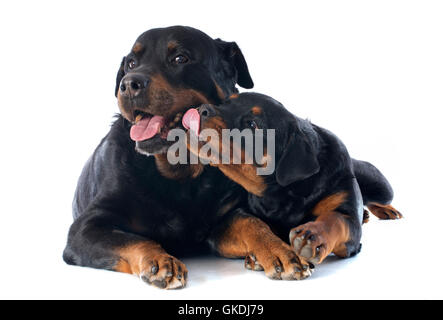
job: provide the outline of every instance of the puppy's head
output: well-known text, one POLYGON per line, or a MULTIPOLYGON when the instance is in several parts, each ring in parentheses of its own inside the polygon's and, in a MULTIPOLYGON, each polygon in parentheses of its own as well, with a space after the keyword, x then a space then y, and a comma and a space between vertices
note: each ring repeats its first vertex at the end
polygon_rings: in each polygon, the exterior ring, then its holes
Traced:
POLYGON ((124 57, 117 74, 115 94, 118 99, 118 104, 124 118, 133 123, 131 130, 131 137, 136 143, 136 149, 142 153, 153 154, 164 153, 171 143, 166 140, 168 131, 180 125, 181 116, 191 106, 198 106, 204 103, 219 103, 231 94, 237 92, 236 83, 245 88, 253 88, 253 83, 248 71, 247 64, 238 46, 233 42, 226 42, 219 39, 214 40, 202 32, 189 27, 177 26, 173 27, 152 29, 139 36, 128 55, 124 57))
POLYGON ((251 193, 258 195, 263 195, 269 185, 276 183, 281 186, 285 187, 297 181, 305 180, 318 172, 320 168, 317 157, 318 143, 317 135, 309 122, 296 117, 284 108, 282 104, 267 96, 255 93, 233 94, 229 100, 218 106, 205 104, 196 109, 188 110, 183 119, 184 126, 200 135, 200 141, 206 129, 211 129, 218 133, 218 141, 214 141, 212 135, 207 143, 212 145, 218 151, 207 153, 201 151, 206 142, 201 142, 197 145, 188 143, 188 149, 193 153, 209 160, 211 165, 216 166, 230 178, 240 184, 251 193), (247 148, 248 138, 246 134, 242 134, 240 144, 233 139, 223 139, 223 129, 233 130, 237 129, 241 132, 251 132, 253 139, 249 139, 249 143, 254 143, 253 147, 247 148), (257 169, 269 165, 272 161, 275 165, 275 169, 268 175, 259 175, 257 169), (259 133, 264 142, 262 155, 257 151, 256 138, 259 133), (268 129, 274 129, 274 141, 269 141, 268 129), (236 163, 234 157, 236 151, 240 151, 241 161, 236 163), (198 126, 190 124, 190 119, 200 122, 198 126))

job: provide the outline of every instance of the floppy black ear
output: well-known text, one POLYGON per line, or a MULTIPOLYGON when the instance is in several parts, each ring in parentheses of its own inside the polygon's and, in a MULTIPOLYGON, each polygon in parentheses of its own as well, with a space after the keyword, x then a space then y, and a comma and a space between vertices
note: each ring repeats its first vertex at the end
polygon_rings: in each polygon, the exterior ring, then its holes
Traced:
POLYGON ((284 187, 296 181, 300 181, 308 178, 318 172, 320 168, 314 148, 311 143, 302 132, 292 133, 284 152, 279 161, 276 168, 276 179, 279 184, 284 187))
POLYGON ((120 84, 120 83, 122 79, 125 75, 124 69, 125 61, 126 58, 124 57, 122 60, 121 64, 118 71, 116 79, 115 96, 117 97, 118 92, 120 84))
POLYGON ((226 59, 235 69, 237 74, 237 84, 244 88, 249 89, 253 88, 254 84, 250 75, 246 61, 238 45, 234 42, 226 42, 220 39, 215 39, 217 45, 221 48, 226 59))

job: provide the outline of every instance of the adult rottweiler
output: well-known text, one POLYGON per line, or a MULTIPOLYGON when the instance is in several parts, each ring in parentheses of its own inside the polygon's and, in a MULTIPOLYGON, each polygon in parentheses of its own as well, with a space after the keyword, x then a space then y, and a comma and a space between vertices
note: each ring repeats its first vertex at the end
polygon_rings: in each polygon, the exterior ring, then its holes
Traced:
MULTIPOLYGON (((390 205, 392 198, 392 189, 385 177, 372 164, 351 159, 344 144, 331 132, 293 115, 278 102, 267 96, 255 93, 244 93, 239 95, 235 94, 227 102, 215 107, 206 103, 197 109, 190 109, 183 117, 184 126, 199 135, 199 130, 210 129, 216 130, 217 135, 208 140, 213 149, 209 152, 201 152, 201 147, 206 143, 188 144, 189 149, 201 158, 211 161, 211 165, 217 167, 228 177, 249 191, 247 210, 267 224, 283 239, 289 239, 291 245, 298 256, 315 265, 321 263, 331 252, 340 257, 350 257, 360 252, 361 227, 365 205, 373 213, 383 219, 393 219, 402 218, 401 214, 390 205), (265 152, 262 159, 252 159, 253 155, 245 150, 245 142, 223 139, 222 129, 251 129, 255 136, 257 129, 275 129, 275 153, 265 152), (261 168, 273 160, 276 169, 270 175, 257 175, 257 168, 261 168), (235 150, 240 150, 240 157, 243 163, 234 162, 235 150), (356 178, 356 171, 363 177, 372 177, 372 180, 356 178), (200 126, 192 127, 191 121, 199 122, 200 126), (224 154, 228 162, 221 161, 224 154), (249 157, 250 163, 245 163, 249 157)), ((245 217, 233 216, 215 241, 215 247, 224 255, 229 254, 246 257, 246 267, 260 270, 266 262, 255 253, 243 249, 240 242, 227 247, 225 243, 225 237, 230 237, 234 234, 247 240, 254 234, 253 230, 245 228, 245 217)), ((263 237, 263 242, 269 241, 263 237)))
MULTIPOLYGON (((184 165, 170 165, 166 159, 166 150, 173 143, 165 139, 170 129, 181 127, 181 115, 190 107, 209 103, 218 104, 237 91, 236 84, 248 89, 254 86, 243 55, 236 43, 212 39, 201 31, 187 27, 177 26, 150 30, 139 37, 126 57, 122 60, 117 76, 115 92, 121 113, 84 167, 78 183, 73 204, 74 222, 69 231, 67 245, 62 258, 69 264, 124 272, 137 275, 146 282, 162 288, 180 288, 185 285, 187 270, 184 264, 172 256, 197 252, 209 245, 226 248, 218 253, 227 256, 237 256, 240 243, 245 246, 242 250, 258 256, 268 276, 279 279, 302 279, 310 274, 309 264, 299 260, 291 248, 274 234, 264 222, 247 214, 241 209, 247 207, 247 193, 237 184, 227 178, 217 169, 196 164, 184 165), (233 217, 244 217, 243 231, 224 233, 233 217), (248 239, 242 238, 247 233, 248 239)), ((373 177, 364 175, 360 178, 370 181, 373 177)))
MULTIPOLYGON (((205 168, 201 165, 170 165, 166 158, 166 151, 173 142, 167 141, 166 137, 169 130, 181 126, 181 116, 189 107, 209 103, 217 104, 237 91, 236 84, 250 89, 253 85, 245 59, 236 43, 214 40, 199 30, 187 27, 176 26, 150 30, 139 36, 128 55, 124 58, 118 71, 115 92, 121 112, 107 135, 102 141, 86 164, 79 180, 73 204, 74 222, 69 230, 68 241, 63 256, 68 264, 119 271, 137 275, 143 280, 158 287, 170 289, 183 287, 186 282, 187 269, 184 264, 173 256, 197 252, 211 242, 219 231, 216 227, 223 224, 230 217, 229 213, 247 199, 245 191, 214 168, 205 168)), ((248 244, 250 249, 264 251, 263 256, 271 262, 275 260, 287 261, 286 270, 293 277, 302 278, 309 270, 306 264, 302 265, 289 247, 259 222, 255 231, 257 238, 268 237, 269 241, 265 245, 258 241, 248 244)), ((233 234, 231 239, 226 237, 226 247, 236 240, 237 235, 233 234)))

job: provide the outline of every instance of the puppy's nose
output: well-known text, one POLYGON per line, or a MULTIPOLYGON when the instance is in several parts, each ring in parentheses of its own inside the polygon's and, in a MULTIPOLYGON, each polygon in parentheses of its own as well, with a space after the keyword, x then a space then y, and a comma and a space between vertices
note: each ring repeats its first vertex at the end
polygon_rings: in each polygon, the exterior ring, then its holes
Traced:
POLYGON ((131 75, 127 75, 121 80, 120 87, 120 94, 124 96, 135 97, 139 95, 143 90, 143 89, 147 88, 149 81, 147 77, 143 75, 137 74, 129 74, 131 75))
POLYGON ((212 105, 208 104, 203 104, 198 108, 199 110, 200 115, 202 119, 208 118, 216 115, 216 113, 215 109, 212 105))

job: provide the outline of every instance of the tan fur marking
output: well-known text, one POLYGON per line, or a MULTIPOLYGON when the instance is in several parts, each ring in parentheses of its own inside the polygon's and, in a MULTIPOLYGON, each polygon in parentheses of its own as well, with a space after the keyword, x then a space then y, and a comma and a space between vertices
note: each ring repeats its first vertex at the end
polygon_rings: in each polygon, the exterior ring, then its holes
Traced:
POLYGON ((140 42, 136 42, 133 47, 132 50, 133 53, 137 54, 141 53, 144 49, 144 47, 140 42))
POLYGON ((260 115, 262 112, 262 108, 258 106, 254 106, 253 108, 252 106, 251 112, 255 115, 260 115))
POLYGON ((315 221, 309 222, 292 229, 290 233, 290 241, 296 253, 312 263, 316 264, 320 263, 331 253, 341 257, 346 257, 348 254, 346 244, 350 239, 351 236, 348 222, 347 221, 348 216, 336 211, 339 207, 346 199, 348 195, 347 192, 341 192, 329 196, 320 201, 313 210, 313 214, 318 217, 315 221))
POLYGON ((137 275, 144 281, 160 288, 167 289, 173 289, 182 288, 186 285, 187 269, 183 263, 174 257, 165 252, 163 248, 158 243, 148 240, 128 245, 115 250, 115 254, 120 258, 113 269, 115 271, 137 275))
POLYGON ((118 256, 120 256, 120 260, 114 268, 115 271, 139 275, 144 266, 144 259, 147 257, 153 257, 160 254, 166 254, 162 247, 157 243, 153 241, 145 241, 138 243, 134 244, 118 249, 117 252, 118 256))
POLYGON ((329 196, 322 200, 318 203, 317 204, 312 211, 314 215, 318 216, 326 212, 331 212, 337 209, 345 200, 348 194, 345 192, 341 192, 329 196))
POLYGON ((178 47, 178 43, 174 41, 169 41, 167 45, 168 50, 171 51, 177 48, 178 47))
POLYGON ((124 273, 133 274, 131 267, 128 262, 122 259, 120 259, 117 264, 114 268, 115 271, 124 273))
POLYGON ((154 102, 158 101, 152 109, 160 109, 159 111, 153 110, 150 113, 167 116, 174 115, 178 112, 182 111, 183 107, 187 108, 194 105, 206 103, 210 103, 208 99, 201 93, 193 89, 180 89, 172 87, 166 79, 159 75, 151 76, 150 94, 149 95, 154 102), (167 96, 168 103, 162 104, 160 100, 167 96))
MULTIPOLYGON (((176 114, 185 110, 191 106, 207 103, 211 102, 202 93, 192 89, 173 88, 165 78, 158 74, 151 76, 147 94, 149 105, 143 108, 136 108, 145 112, 156 115, 160 115, 172 121, 176 114)), ((134 107, 129 106, 125 106, 125 99, 121 95, 119 89, 118 94, 118 105, 123 116, 130 121, 134 121, 133 116, 134 107)))
POLYGON ((324 236, 327 240, 327 244, 332 252, 338 256, 345 257, 347 253, 346 244, 350 238, 349 224, 345 221, 347 217, 336 210, 339 206, 344 203, 348 195, 348 192, 340 192, 329 196, 319 202, 315 207, 312 213, 317 216, 316 222, 322 223, 324 236))
POLYGON ((350 238, 349 226, 345 219, 347 217, 342 214, 337 212, 333 212, 331 213, 326 213, 320 216, 316 221, 320 222, 324 222, 323 226, 324 228, 323 232, 324 233, 332 252, 338 256, 345 257, 347 252, 346 247, 346 242, 348 242, 350 238))
POLYGON ((265 223, 258 218, 248 217, 239 217, 234 219, 234 220, 225 232, 219 242, 218 250, 223 256, 233 258, 246 256, 255 247, 260 247, 260 244, 275 241, 276 237, 265 223))
POLYGON ((384 220, 388 220, 393 219, 391 220, 399 219, 403 218, 403 215, 396 209, 391 205, 385 205, 377 203, 369 203, 367 206, 371 213, 373 214, 380 219, 384 220))
POLYGON ((268 225, 258 218, 250 216, 236 216, 221 236, 216 243, 219 254, 225 257, 233 258, 246 257, 245 264, 246 268, 254 270, 264 270, 266 275, 270 278, 291 280, 296 279, 302 279, 310 275, 305 261, 299 259, 288 244, 284 242, 272 232, 268 225), (279 265, 280 271, 276 270, 279 265), (306 266, 302 268, 302 263, 306 266))
MULTIPOLYGON (((207 156, 204 154, 200 155, 199 152, 202 145, 206 143, 212 146, 214 151, 218 148, 217 153, 213 153, 209 156, 205 158, 213 163, 221 161, 220 155, 222 151, 222 144, 221 146, 222 141, 212 141, 210 136, 207 141, 201 141, 199 145, 192 144, 192 147, 197 147, 197 149, 191 149, 190 139, 189 136, 189 131, 188 134, 187 144, 188 150, 197 156, 202 157, 207 156)), ((217 131, 221 140, 222 134, 222 130, 226 128, 226 125, 221 117, 216 116, 210 118, 202 124, 201 130, 208 129, 213 129, 217 131)))
POLYGON ((247 191, 254 194, 258 196, 262 196, 267 188, 263 176, 257 175, 255 166, 251 164, 231 164, 227 165, 223 164, 218 164, 220 165, 216 165, 227 177, 244 187, 247 191))
MULTIPOLYGON (((252 159, 247 159, 244 150, 237 150, 240 152, 242 164, 234 164, 233 158, 234 152, 232 143, 228 146, 223 146, 222 135, 222 129, 226 129, 226 125, 221 117, 216 116, 210 118, 202 124, 202 129, 215 129, 219 134, 218 149, 218 154, 211 154, 210 160, 210 165, 217 167, 229 178, 242 186, 248 191, 258 196, 262 196, 267 187, 263 176, 257 175, 257 168, 252 164, 247 163, 252 159), (222 164, 222 158, 221 156, 222 152, 230 149, 230 164, 222 164)), ((192 150, 188 138, 188 149, 194 154, 199 156, 199 150, 192 150)), ((214 143, 213 141, 208 141, 209 144, 214 143)))

